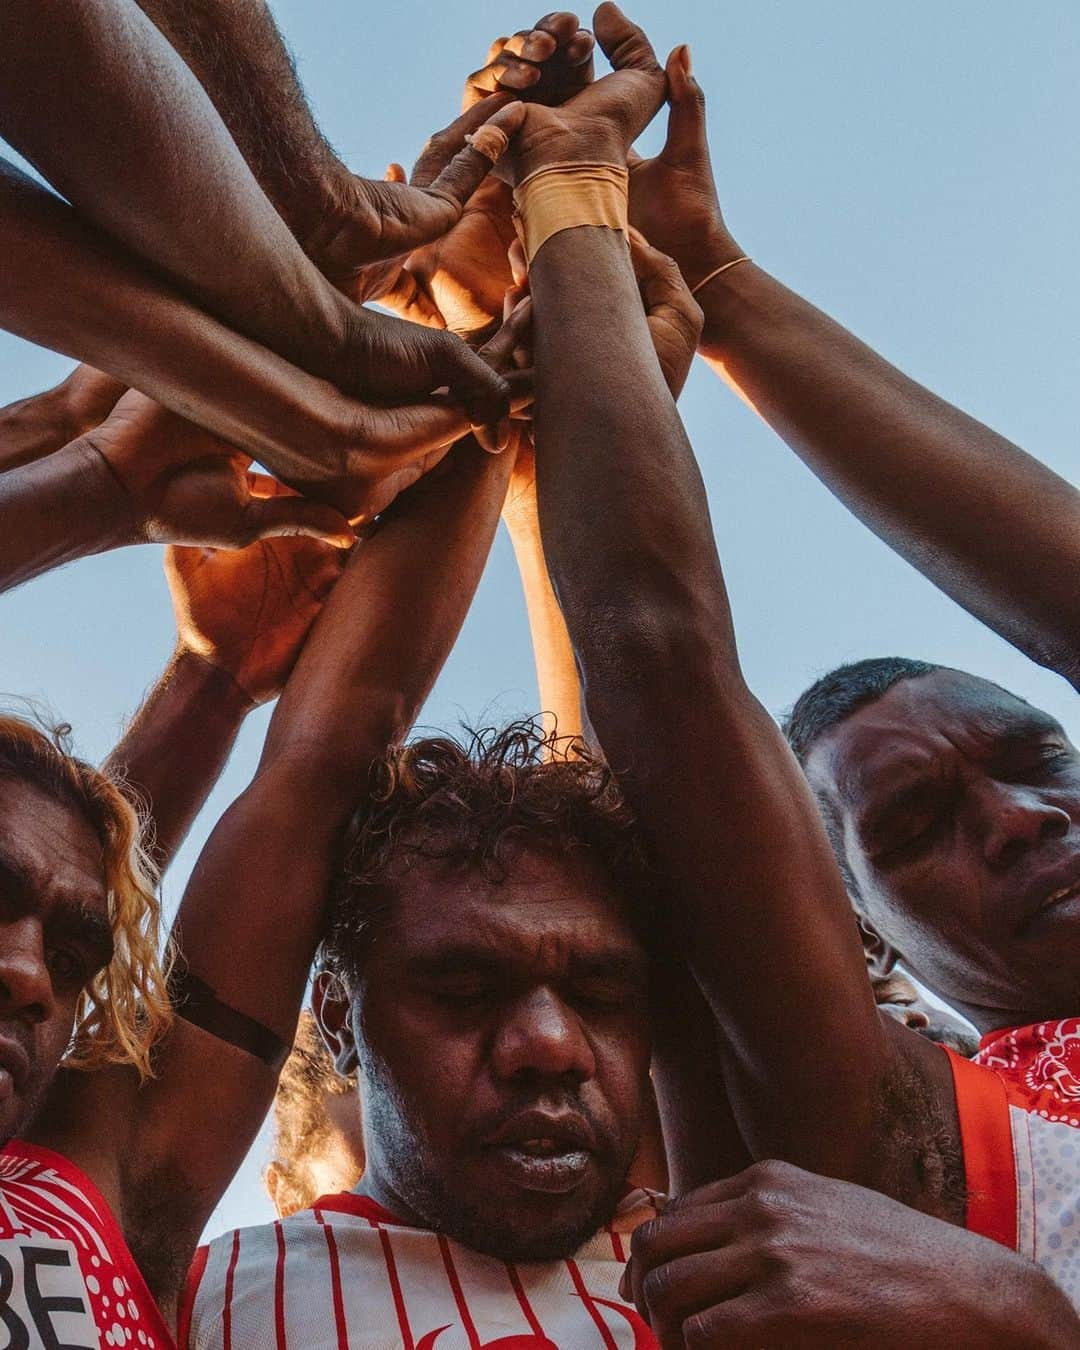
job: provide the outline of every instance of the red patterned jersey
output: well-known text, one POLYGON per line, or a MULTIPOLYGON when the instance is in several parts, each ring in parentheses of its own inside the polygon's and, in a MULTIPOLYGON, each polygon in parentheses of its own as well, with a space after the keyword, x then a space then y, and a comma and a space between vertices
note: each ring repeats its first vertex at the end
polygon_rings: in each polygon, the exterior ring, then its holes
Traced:
POLYGON ((0 1153, 0 1343, 7 1349, 102 1350, 124 1346, 125 1350, 173 1350, 173 1341, 129 1251, 115 1218, 94 1184, 79 1168, 57 1153, 14 1139, 0 1153))
POLYGON ((657 1341, 631 1305, 620 1298, 617 1288, 629 1253, 627 1236, 638 1224, 658 1213, 657 1197, 639 1190, 627 1197, 611 1224, 567 1260, 514 1264, 481 1255, 437 1233, 403 1225, 374 1202, 349 1192, 322 1198, 313 1208, 272 1224, 229 1232, 198 1252, 181 1310, 179 1341, 191 1350, 582 1350, 657 1350, 657 1341))
POLYGON ((1014 1248, 1043 1267, 1080 1308, 1080 1017, 996 1031, 984 1037, 972 1063, 951 1055, 963 1145, 968 1199, 968 1227, 1014 1248))

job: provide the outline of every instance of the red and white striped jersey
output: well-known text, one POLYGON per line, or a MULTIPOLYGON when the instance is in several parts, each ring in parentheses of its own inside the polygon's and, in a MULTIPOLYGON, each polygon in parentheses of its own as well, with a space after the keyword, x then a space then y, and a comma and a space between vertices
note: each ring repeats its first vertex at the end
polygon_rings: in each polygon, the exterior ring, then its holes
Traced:
POLYGON ((657 1341, 633 1308, 621 1299, 617 1288, 629 1253, 627 1234, 659 1211, 659 1198, 640 1189, 627 1196, 611 1224, 567 1260, 516 1265, 481 1255, 433 1231, 404 1226, 374 1202, 349 1192, 322 1198, 315 1207, 273 1224, 233 1231, 200 1249, 192 1268, 180 1315, 180 1345, 195 1350, 487 1350, 656 1350, 657 1341))
POLYGON ((101 1350, 122 1346, 127 1350, 172 1350, 173 1341, 131 1255, 116 1220, 93 1182, 67 1158, 46 1149, 13 1139, 0 1153, 0 1343, 8 1349, 101 1350))
POLYGON ((1043 1267, 1080 1309, 1080 1017, 1002 1030, 984 1037, 973 1062, 952 1057, 968 1194, 967 1227, 1013 1248, 1043 1267))

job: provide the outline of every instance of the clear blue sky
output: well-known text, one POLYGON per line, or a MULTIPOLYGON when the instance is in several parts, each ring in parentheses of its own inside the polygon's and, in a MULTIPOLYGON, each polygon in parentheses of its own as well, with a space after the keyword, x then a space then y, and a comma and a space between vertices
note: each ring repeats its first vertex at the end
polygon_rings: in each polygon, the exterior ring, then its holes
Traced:
MULTIPOLYGON (((709 95, 714 158, 726 214, 740 241, 763 265, 823 307, 914 376, 1035 453, 1075 482, 1080 476, 1080 259, 1080 164, 1074 150, 1080 118, 1080 8, 1071 0, 1022 7, 1000 0, 887 4, 880 0, 771 0, 743 6, 644 0, 630 12, 646 26, 662 56, 679 41, 691 42, 697 76, 709 95)), ((783 710, 814 676, 844 659, 898 652, 964 667, 996 679, 1056 714, 1080 737, 1076 696, 970 619, 859 526, 703 366, 691 378, 681 406, 705 474, 749 679, 769 707, 783 710)), ((389 160, 411 161, 427 135, 455 115, 463 75, 479 63, 492 37, 530 24, 537 15, 493 0, 377 6, 342 0, 279 0, 273 5, 325 131, 354 170, 378 177, 389 160)), ((4 597, 0 609, 4 691, 45 701, 74 724, 82 753, 102 758, 172 649, 172 623, 157 548, 142 548, 83 562, 4 597)), ((509 545, 500 537, 465 632, 423 716, 438 727, 534 711, 536 696, 526 623, 509 545)), ((258 714, 247 727, 227 772, 166 883, 166 903, 173 906, 211 823, 251 774, 266 719, 258 714)), ((0 333, 0 403, 44 387, 66 374, 68 361, 0 333)), ((257 1180, 266 1145, 259 1142, 211 1225, 211 1233, 270 1215, 257 1180)), ((643 143, 658 144, 660 122, 643 143)))

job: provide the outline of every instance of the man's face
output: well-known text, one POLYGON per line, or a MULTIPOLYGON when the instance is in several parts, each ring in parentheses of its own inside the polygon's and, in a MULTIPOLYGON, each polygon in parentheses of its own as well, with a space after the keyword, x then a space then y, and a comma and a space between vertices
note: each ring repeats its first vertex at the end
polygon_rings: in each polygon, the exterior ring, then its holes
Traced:
POLYGON ((1080 755, 1054 720, 985 681, 958 672, 942 671, 903 681, 823 735, 808 757, 807 773, 816 790, 828 800, 839 818, 847 860, 859 888, 866 915, 918 977, 950 1002, 964 1006, 984 1026, 1003 1014, 1037 1018, 1074 1015, 1080 1007, 1080 755))
POLYGON ((0 1140, 6 1141, 25 1127, 44 1096, 70 1040, 80 994, 89 981, 112 957, 112 942, 100 840, 83 815, 23 781, 0 779, 0 1140))
POLYGON ((425 865, 412 870, 396 888, 392 914, 373 946, 355 1006, 369 1168, 420 1220, 475 1248, 509 1260, 550 1259, 568 1254, 612 1216, 635 1152, 646 1098, 650 1050, 646 959, 605 876, 592 860, 519 852, 505 881, 496 885, 473 873, 442 874, 425 865))

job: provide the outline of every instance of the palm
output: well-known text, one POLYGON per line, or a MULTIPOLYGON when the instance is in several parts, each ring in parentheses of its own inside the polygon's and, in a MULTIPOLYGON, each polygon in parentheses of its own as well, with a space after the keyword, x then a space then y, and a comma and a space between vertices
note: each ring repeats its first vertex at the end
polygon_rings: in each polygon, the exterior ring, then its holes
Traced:
POLYGON ((241 550, 221 551, 211 548, 171 547, 166 554, 166 573, 173 598, 182 645, 227 671, 255 704, 276 696, 296 661, 308 631, 342 567, 341 554, 326 544, 306 538, 282 538, 257 543, 241 550))
POLYGON ((407 264, 407 271, 433 302, 448 328, 461 336, 489 327, 501 312, 503 296, 512 281, 506 253, 515 236, 510 217, 512 203, 507 186, 491 178, 474 195, 457 225, 442 239, 414 253, 407 264))

